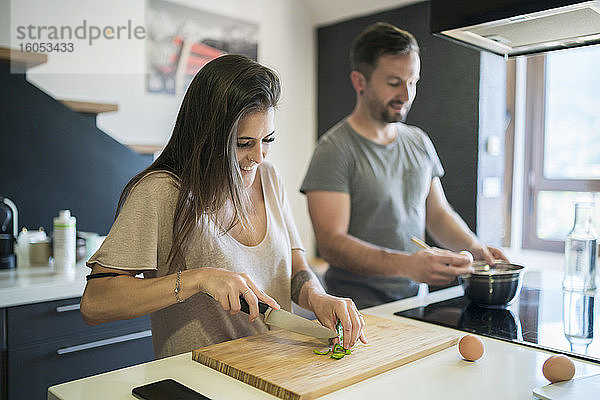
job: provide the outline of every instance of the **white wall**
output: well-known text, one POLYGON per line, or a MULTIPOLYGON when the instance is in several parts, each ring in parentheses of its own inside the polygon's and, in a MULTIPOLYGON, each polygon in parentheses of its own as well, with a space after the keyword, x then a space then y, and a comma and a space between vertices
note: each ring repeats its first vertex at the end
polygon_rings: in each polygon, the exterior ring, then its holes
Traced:
POLYGON ((426 0, 301 0, 309 9, 314 25, 319 26, 331 24, 343 20, 353 18, 364 15, 368 15, 383 11, 403 7, 415 3, 421 2, 426 0))

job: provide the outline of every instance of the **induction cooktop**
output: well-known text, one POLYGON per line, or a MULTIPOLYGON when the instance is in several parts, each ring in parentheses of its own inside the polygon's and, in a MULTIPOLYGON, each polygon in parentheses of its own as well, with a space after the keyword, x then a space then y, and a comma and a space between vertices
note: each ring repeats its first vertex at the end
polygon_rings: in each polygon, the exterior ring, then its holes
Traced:
POLYGON ((517 300, 509 306, 502 308, 485 308, 472 303, 463 296, 416 308, 395 313, 397 315, 457 329, 537 348, 554 351, 590 361, 600 362, 600 337, 600 330, 597 326, 597 321, 600 317, 599 296, 591 296, 584 293, 558 290, 545 290, 537 288, 523 287, 517 300))

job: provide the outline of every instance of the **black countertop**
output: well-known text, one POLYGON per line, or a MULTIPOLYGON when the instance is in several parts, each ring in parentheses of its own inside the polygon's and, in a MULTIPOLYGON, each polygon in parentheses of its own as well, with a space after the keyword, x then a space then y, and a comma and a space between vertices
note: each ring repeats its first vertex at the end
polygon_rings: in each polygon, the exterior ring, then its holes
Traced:
MULTIPOLYGON (((592 295, 581 292, 562 291, 560 279, 542 279, 529 273, 529 277, 525 281, 519 296, 511 305, 504 308, 486 308, 473 304, 463 296, 396 313, 398 315, 512 342, 553 351, 594 362, 600 362, 600 330, 597 326, 600 318, 600 294, 592 295), (528 281, 537 283, 528 285, 528 281)), ((542 274, 540 271, 533 274, 542 274)))

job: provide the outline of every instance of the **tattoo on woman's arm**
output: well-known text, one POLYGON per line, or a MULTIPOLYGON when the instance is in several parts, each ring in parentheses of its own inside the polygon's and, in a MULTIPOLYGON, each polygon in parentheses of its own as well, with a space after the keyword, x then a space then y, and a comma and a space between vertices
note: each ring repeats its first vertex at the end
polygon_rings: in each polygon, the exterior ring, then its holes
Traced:
POLYGON ((297 305, 299 302, 299 298, 301 290, 304 284, 312 279, 312 275, 309 271, 305 270, 301 270, 296 274, 292 277, 291 284, 291 298, 297 305))

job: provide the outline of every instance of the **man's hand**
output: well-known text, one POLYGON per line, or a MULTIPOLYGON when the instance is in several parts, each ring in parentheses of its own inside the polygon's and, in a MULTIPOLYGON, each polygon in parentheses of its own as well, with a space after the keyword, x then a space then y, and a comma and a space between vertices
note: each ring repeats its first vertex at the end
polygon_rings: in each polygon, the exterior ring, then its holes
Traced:
POLYGON ((473 272, 471 261, 468 256, 450 251, 432 247, 431 248, 419 251, 411 255, 411 264, 407 271, 407 277, 416 282, 420 282, 435 285, 442 285, 452 282, 457 276, 473 272))
POLYGON ((479 246, 474 246, 468 250, 472 253, 475 260, 483 260, 493 266, 495 260, 501 259, 508 262, 508 259, 500 249, 490 246, 485 247, 478 245, 479 246))

